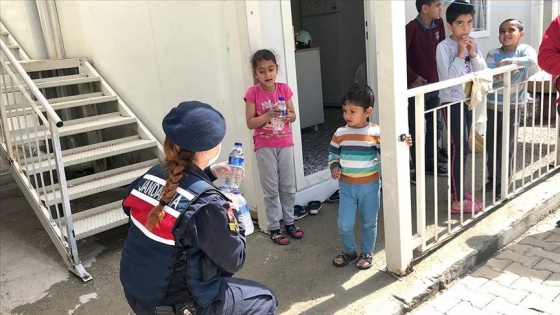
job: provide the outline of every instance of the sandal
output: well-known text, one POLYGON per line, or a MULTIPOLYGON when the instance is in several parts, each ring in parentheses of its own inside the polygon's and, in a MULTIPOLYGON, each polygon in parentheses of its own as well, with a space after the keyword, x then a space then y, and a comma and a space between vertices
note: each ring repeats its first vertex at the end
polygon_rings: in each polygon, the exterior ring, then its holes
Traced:
POLYGON ((290 244, 290 240, 284 235, 283 234, 281 230, 273 230, 275 231, 270 231, 270 239, 275 243, 279 245, 286 245, 290 244))
MULTIPOLYGON (((483 210, 481 206, 477 203, 470 200, 464 200, 463 211, 463 213, 472 213, 472 209, 474 208, 474 213, 477 213, 482 211, 483 210)), ((460 206, 459 208, 455 208, 451 205, 450 212, 452 214, 460 214, 461 212, 460 206)))
POLYGON ((358 258, 358 255, 356 251, 354 251, 350 254, 346 254, 344 251, 339 254, 333 259, 333 265, 335 265, 337 267, 341 267, 345 266, 352 261, 358 258), (342 262, 341 263, 337 263, 335 259, 337 258, 341 258, 342 260, 342 262))
POLYGON ((286 226, 286 231, 291 237, 295 239, 299 239, 303 238, 304 234, 304 233, 300 228, 293 224, 291 225, 286 226))
POLYGON ((359 256, 358 261, 356 265, 357 268, 361 270, 369 269, 372 265, 372 260, 373 256, 372 253, 361 253, 359 256), (359 265, 359 263, 362 259, 363 260, 367 263, 363 265, 359 265))

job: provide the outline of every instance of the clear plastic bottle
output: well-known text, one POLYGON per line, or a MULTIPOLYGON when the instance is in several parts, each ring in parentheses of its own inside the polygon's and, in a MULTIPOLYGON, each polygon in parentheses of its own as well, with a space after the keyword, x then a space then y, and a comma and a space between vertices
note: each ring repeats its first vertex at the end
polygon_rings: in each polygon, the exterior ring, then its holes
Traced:
POLYGON ((278 107, 281 111, 279 118, 283 118, 286 116, 287 112, 287 106, 285 100, 286 99, 282 96, 280 96, 279 99, 278 103, 278 107))
POLYGON ((242 196, 238 189, 236 189, 231 192, 238 196, 239 200, 239 209, 237 214, 237 218, 239 222, 240 222, 244 225, 245 229, 245 234, 246 236, 252 234, 254 231, 254 226, 247 203, 246 199, 242 196))
POLYGON ((285 98, 283 96, 279 96, 279 100, 277 103, 278 107, 281 111, 280 116, 274 118, 273 123, 273 129, 275 133, 276 133, 283 130, 284 128, 284 122, 281 120, 286 116, 287 112, 287 107, 285 102, 285 98))
POLYGON ((242 179, 242 171, 244 164, 244 157, 242 147, 242 142, 235 142, 235 146, 230 152, 228 160, 228 164, 232 171, 230 176, 226 177, 225 182, 225 186, 231 191, 238 188, 242 179))

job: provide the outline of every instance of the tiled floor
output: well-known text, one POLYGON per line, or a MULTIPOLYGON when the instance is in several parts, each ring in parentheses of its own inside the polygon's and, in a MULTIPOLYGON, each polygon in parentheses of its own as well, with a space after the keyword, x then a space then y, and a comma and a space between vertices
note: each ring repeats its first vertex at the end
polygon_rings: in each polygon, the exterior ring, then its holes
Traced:
POLYGON ((327 168, 328 166, 328 149, 331 138, 337 128, 346 124, 342 116, 342 111, 340 107, 324 107, 325 122, 317 126, 317 130, 312 127, 302 129, 302 144, 304 171, 304 175, 309 175, 327 168))

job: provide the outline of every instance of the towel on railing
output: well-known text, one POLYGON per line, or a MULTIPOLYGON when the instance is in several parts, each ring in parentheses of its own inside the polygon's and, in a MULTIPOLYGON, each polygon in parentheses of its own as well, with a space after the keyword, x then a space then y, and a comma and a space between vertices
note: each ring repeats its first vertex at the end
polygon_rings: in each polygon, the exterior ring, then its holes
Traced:
MULTIPOLYGON (((466 95, 470 95, 470 101, 467 101, 470 110, 472 110, 484 102, 486 95, 492 90, 493 86, 493 77, 491 69, 485 69, 473 73, 473 79, 472 84, 470 89, 470 93, 465 93, 466 95)), ((469 92, 466 89, 465 92, 469 92)))

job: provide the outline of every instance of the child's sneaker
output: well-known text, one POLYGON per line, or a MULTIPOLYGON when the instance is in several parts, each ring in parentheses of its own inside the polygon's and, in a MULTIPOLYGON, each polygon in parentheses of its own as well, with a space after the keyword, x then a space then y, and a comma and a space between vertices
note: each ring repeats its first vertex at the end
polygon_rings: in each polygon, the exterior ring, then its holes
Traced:
POLYGON ((339 190, 338 190, 330 196, 326 201, 326 202, 333 203, 338 203, 340 199, 339 192, 339 190))
POLYGON ((311 200, 308 204, 309 214, 314 215, 318 214, 320 209, 322 208, 322 205, 320 201, 316 200, 312 201, 311 200))
POLYGON ((294 220, 299 220, 305 217, 309 214, 309 210, 308 207, 304 206, 296 205, 294 207, 294 220))

